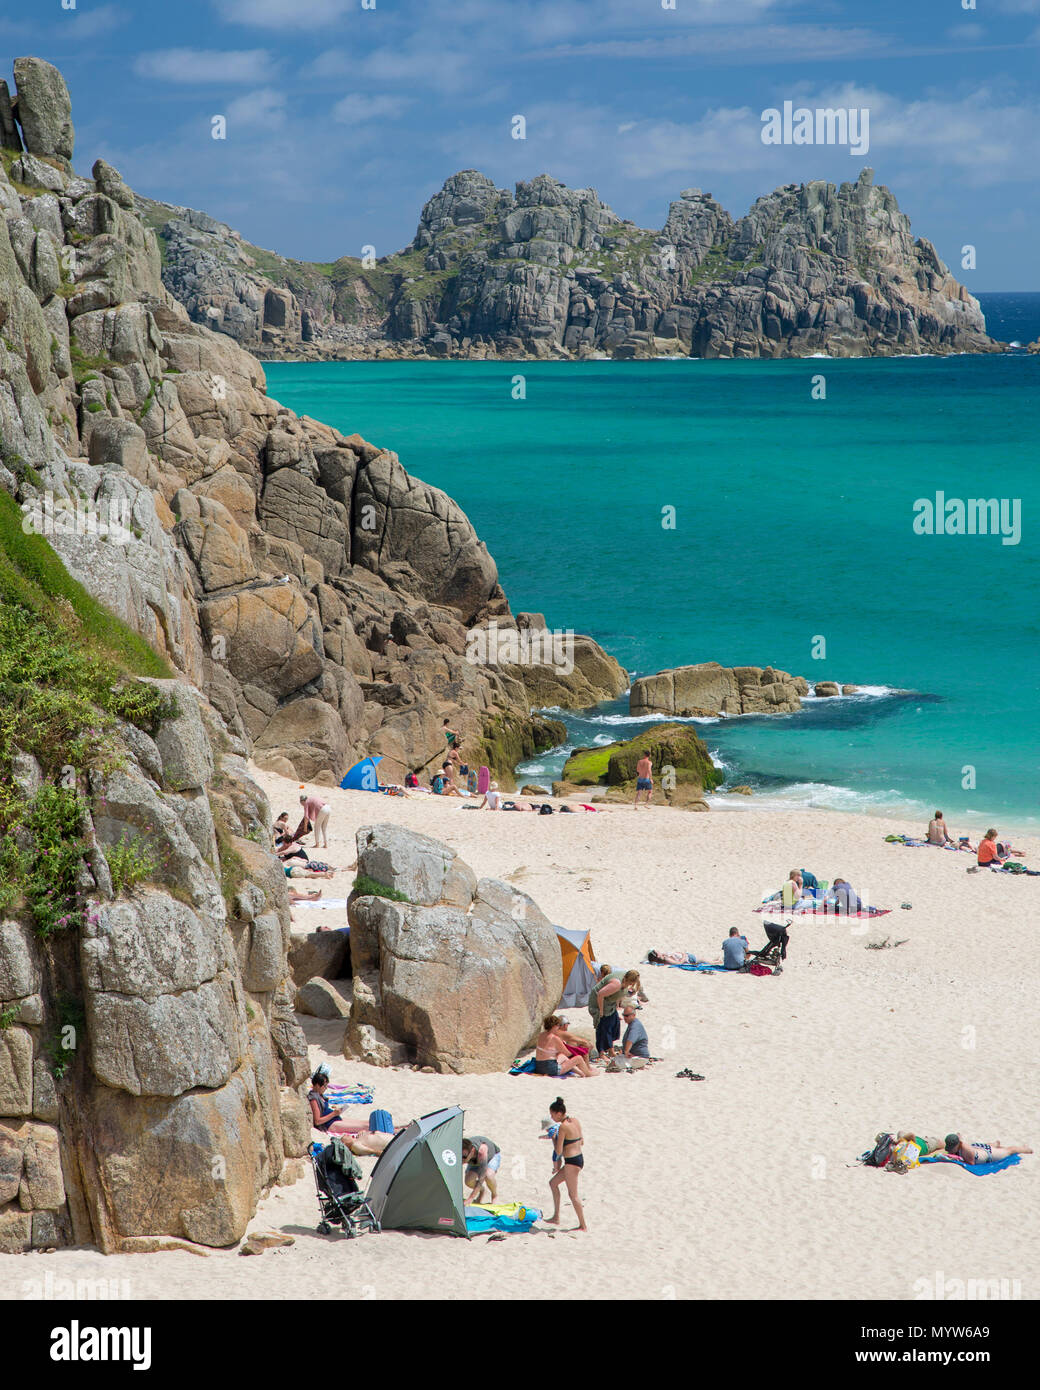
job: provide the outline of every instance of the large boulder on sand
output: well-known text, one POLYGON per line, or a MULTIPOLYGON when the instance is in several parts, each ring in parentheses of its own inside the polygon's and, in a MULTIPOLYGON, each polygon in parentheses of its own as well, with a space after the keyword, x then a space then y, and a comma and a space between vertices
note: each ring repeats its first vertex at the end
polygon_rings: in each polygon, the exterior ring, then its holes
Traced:
POLYGON ((801 697, 808 693, 808 683, 803 679, 771 667, 761 668, 750 666, 726 668, 714 661, 671 669, 633 681, 630 694, 630 712, 635 718, 657 713, 683 717, 709 717, 721 714, 732 715, 755 713, 790 713, 800 709, 801 697))
POLYGON ((555 929, 531 899, 503 881, 476 878, 447 846, 386 824, 358 831, 358 871, 413 899, 408 903, 381 896, 353 896, 350 905, 353 1005, 344 1045, 346 1055, 382 1060, 371 1039, 382 1039, 387 1061, 396 1055, 446 1073, 503 1071, 539 1030, 542 1016, 558 1004, 563 985, 561 955, 555 929), (438 876, 453 900, 436 899, 438 876), (473 882, 466 895, 457 891, 463 882, 473 882), (434 846, 442 863, 433 862, 434 846))

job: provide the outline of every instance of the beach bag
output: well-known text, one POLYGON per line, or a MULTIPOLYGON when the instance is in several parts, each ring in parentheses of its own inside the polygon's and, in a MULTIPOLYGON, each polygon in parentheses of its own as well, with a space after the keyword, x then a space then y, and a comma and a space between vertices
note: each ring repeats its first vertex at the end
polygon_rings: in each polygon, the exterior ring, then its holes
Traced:
POLYGON ((395 1133, 391 1113, 384 1109, 376 1109, 371 1112, 369 1118, 369 1131, 391 1134, 395 1133))
POLYGON ((889 1160, 885 1165, 885 1170, 903 1174, 920 1165, 920 1149, 915 1140, 905 1140, 896 1144, 889 1160))
POLYGON ((881 1133, 876 1136, 874 1148, 861 1155, 859 1161, 867 1165, 882 1168, 891 1160, 895 1144, 895 1136, 890 1133, 881 1133))

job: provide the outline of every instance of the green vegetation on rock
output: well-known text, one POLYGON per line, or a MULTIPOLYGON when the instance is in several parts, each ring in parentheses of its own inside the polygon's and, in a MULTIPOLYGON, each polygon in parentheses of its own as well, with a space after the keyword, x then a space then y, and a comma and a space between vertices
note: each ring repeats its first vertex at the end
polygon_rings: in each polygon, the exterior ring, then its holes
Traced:
POLYGON ((145 642, 99 604, 70 576, 44 537, 23 532, 21 512, 13 499, 0 488, 0 911, 13 911, 23 904, 41 937, 82 921, 82 906, 76 884, 83 846, 85 805, 77 788, 88 771, 110 765, 113 755, 109 734, 117 717, 152 732, 173 708, 168 696, 137 677, 169 677, 169 667, 145 642), (19 754, 35 757, 45 780, 36 791, 15 780, 15 760, 19 754))
POLYGON ((376 896, 407 903, 411 901, 406 895, 398 890, 383 884, 366 875, 360 874, 355 879, 352 886, 353 892, 359 896, 376 896))
POLYGON ((723 782, 723 774, 712 762, 706 745, 687 724, 662 724, 628 741, 615 743, 600 748, 578 749, 568 760, 563 770, 562 781, 573 786, 595 785, 633 791, 637 774, 637 763, 645 752, 651 757, 657 789, 668 799, 671 791, 680 787, 685 790, 681 800, 688 801, 690 788, 712 791, 723 782))

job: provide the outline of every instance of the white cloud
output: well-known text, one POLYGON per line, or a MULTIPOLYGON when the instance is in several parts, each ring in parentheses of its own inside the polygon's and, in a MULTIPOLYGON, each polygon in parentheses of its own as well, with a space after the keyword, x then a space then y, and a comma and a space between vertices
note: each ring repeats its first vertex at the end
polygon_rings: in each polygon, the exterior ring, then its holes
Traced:
POLYGON ((186 84, 233 84, 261 82, 271 75, 272 65, 271 53, 262 49, 225 51, 184 48, 173 48, 140 54, 133 67, 138 76, 161 81, 186 84))
POLYGON ((358 125, 385 118, 390 119, 399 115, 413 103, 408 98, 385 95, 370 96, 352 94, 343 98, 335 104, 332 110, 333 117, 336 121, 353 125, 358 125))
POLYGON ((226 113, 228 124, 229 137, 233 138, 237 130, 244 127, 250 131, 263 131, 278 130, 284 127, 286 114, 286 97, 283 91, 267 88, 241 95, 229 104, 226 113))
POLYGON ((130 15, 124 9, 112 4, 105 4, 95 8, 61 12, 62 18, 67 17, 74 21, 74 27, 70 32, 77 41, 93 38, 120 27, 129 21, 130 15))
POLYGON ((356 0, 213 0, 219 16, 227 22, 247 26, 279 30, 286 29, 318 28, 336 23, 348 13, 358 8, 356 0))
POLYGON ((343 79, 348 71, 352 56, 343 48, 332 48, 325 51, 301 70, 301 76, 311 79, 343 79))

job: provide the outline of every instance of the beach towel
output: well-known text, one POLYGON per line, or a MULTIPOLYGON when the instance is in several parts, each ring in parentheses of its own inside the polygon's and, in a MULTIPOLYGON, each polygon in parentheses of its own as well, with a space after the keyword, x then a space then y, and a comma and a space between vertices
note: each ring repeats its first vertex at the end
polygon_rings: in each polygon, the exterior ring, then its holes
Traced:
POLYGON ((343 899, 315 899, 296 902, 291 906, 295 907, 311 909, 336 909, 345 910, 347 906, 347 900, 343 899))
POLYGON ((740 973, 736 971, 730 972, 725 967, 704 962, 699 962, 695 964, 688 963, 672 965, 669 967, 686 971, 704 972, 740 973))
MULTIPOLYGON (((798 917, 812 916, 839 919, 867 919, 890 914, 892 910, 873 907, 868 907, 853 913, 838 913, 832 905, 821 904, 814 907, 801 908, 796 906, 793 914, 798 917)), ((752 910, 757 913, 773 913, 779 916, 787 914, 787 909, 781 910, 773 902, 768 902, 752 910)))
POLYGON ((999 1172, 1019 1163, 1021 1156, 1017 1154, 1010 1155, 1001 1160, 985 1164, 966 1164, 961 1158, 946 1154, 936 1154, 920 1159, 921 1164, 951 1164, 956 1165, 976 1175, 983 1176, 999 1172))
POLYGON ((326 1098, 332 1106, 341 1106, 351 1104, 360 1104, 371 1105, 373 1100, 373 1092, 371 1088, 365 1088, 357 1085, 349 1087, 343 1086, 335 1087, 330 1085, 325 1092, 326 1098))
POLYGON ((465 1207, 467 1231, 471 1236, 492 1232, 521 1233, 529 1232, 536 1221, 541 1219, 541 1212, 533 1207, 527 1207, 517 1203, 491 1205, 470 1204, 465 1207))
MULTIPOLYGON (((516 1059, 507 1073, 514 1076, 526 1074, 535 1075, 535 1060, 533 1056, 523 1061, 516 1059)), ((579 1075, 576 1069, 565 1073, 561 1073, 556 1077, 546 1079, 555 1080, 566 1080, 579 1075)))

